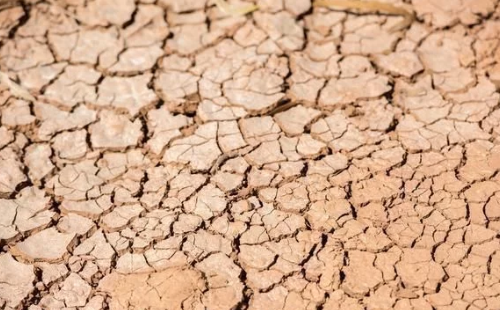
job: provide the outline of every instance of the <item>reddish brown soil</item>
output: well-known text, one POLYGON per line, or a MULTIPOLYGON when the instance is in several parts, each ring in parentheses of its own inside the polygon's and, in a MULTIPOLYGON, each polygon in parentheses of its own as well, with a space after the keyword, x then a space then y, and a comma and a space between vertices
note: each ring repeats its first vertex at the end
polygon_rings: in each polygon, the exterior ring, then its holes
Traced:
POLYGON ((18 6, 0 12, 0 70, 21 86, 17 89, 4 80, 0 87, 0 309, 137 309, 361 310, 392 309, 444 310, 500 309, 500 38, 500 9, 496 0, 413 0, 405 4, 417 17, 409 28, 391 31, 404 17, 311 6, 311 0, 256 0, 259 10, 243 16, 228 16, 209 0, 28 0, 18 6), (30 92, 34 99, 19 94, 19 89, 30 92))

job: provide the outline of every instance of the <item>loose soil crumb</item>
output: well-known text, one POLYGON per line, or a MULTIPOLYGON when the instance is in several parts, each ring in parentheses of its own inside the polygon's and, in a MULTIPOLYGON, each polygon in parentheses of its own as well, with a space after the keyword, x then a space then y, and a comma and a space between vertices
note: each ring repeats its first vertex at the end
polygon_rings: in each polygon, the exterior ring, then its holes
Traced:
POLYGON ((155 0, 24 0, 21 6, 9 1, 0 12, 0 309, 75 309, 242 310, 383 309, 500 309, 500 11, 497 0, 416 1, 308 0, 155 0))

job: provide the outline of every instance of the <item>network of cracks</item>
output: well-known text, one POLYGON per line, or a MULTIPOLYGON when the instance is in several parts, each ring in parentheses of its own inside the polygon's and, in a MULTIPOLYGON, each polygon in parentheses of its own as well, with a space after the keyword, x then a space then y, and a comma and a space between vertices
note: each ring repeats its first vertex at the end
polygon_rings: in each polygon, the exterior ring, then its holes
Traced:
POLYGON ((500 292, 500 9, 496 0, 413 0, 407 3, 391 2, 414 10, 416 18, 409 27, 393 31, 403 16, 312 6, 310 0, 256 0, 258 10, 245 15, 226 14, 210 0, 24 0, 20 5, 0 11, 0 132, 0 309, 47 309, 161 309, 336 310, 416 309, 421 310, 500 309, 500 292))

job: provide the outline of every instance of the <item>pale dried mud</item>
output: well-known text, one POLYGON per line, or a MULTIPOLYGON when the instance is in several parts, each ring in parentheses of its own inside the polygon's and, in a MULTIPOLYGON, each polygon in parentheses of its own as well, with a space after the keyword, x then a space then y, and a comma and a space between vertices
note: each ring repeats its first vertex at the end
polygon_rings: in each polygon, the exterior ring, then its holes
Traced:
POLYGON ((0 70, 32 95, 21 96, 4 82, 0 84, 0 309, 165 310, 241 309, 256 310, 341 310, 410 309, 421 310, 500 309, 500 8, 497 0, 437 0, 385 1, 414 10, 416 18, 408 28, 392 31, 405 17, 312 6, 310 0, 254 0, 260 9, 242 17, 224 13, 210 0, 25 0, 21 5, 0 11, 0 70))

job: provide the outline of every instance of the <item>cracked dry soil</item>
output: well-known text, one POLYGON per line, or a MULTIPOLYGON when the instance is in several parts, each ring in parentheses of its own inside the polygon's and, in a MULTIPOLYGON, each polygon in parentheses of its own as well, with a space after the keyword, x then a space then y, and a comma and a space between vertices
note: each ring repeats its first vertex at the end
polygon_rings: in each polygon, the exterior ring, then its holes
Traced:
POLYGON ((500 8, 496 0, 413 0, 405 4, 415 11, 416 20, 406 30, 390 31, 403 17, 311 6, 310 0, 256 0, 259 10, 245 16, 226 15, 209 0, 25 0, 22 5, 0 11, 0 69, 35 97, 34 101, 20 99, 3 83, 0 94, 0 309, 147 309, 156 310, 193 309, 306 310, 411 309, 421 310, 500 309, 500 8))

